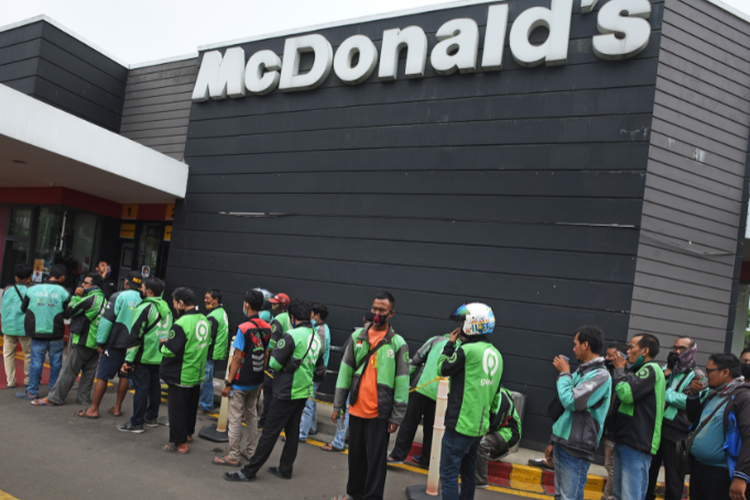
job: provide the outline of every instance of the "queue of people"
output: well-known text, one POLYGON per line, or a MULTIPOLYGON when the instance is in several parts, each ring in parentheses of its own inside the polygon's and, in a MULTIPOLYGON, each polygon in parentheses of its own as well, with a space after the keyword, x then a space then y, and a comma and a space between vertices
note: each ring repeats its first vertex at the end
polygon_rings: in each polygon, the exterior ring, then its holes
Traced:
MULTIPOLYGON (((245 293, 242 321, 232 339, 220 289, 211 288, 202 296, 207 314, 200 312, 196 292, 183 286, 174 290, 168 305, 163 281, 131 272, 120 292, 108 288, 108 266, 99 264, 97 272, 84 275, 71 294, 64 284, 67 271, 63 265, 52 266, 47 282, 32 285, 30 265, 15 266, 15 283, 3 289, 0 306, 8 387, 16 387, 15 354, 19 343, 24 356, 24 390, 15 394, 37 406, 62 405, 80 375, 76 402, 89 406, 75 415, 96 420, 109 381, 118 376, 116 403, 107 412, 118 417, 131 382, 134 389, 132 417, 117 430, 137 434, 156 426, 161 402, 161 380, 168 386, 169 441, 161 450, 177 454, 189 453, 198 411, 213 410, 213 382, 216 363, 228 358, 227 381, 220 394, 228 399, 228 454, 212 458, 212 464, 237 468, 222 477, 231 482, 253 482, 269 458, 282 430, 287 435, 278 465, 267 470, 282 479, 292 480, 299 442, 316 432, 315 393, 327 370, 330 347, 327 306, 256 288, 245 293), (49 394, 41 399, 39 393, 45 356, 50 358, 49 394), (66 319, 71 336, 68 357, 62 358, 66 319)), ((676 339, 664 367, 654 362, 661 348, 657 337, 646 333, 634 335, 627 346, 615 342, 604 351, 604 333, 593 325, 574 331, 572 350, 579 364, 574 372, 566 355, 555 356, 553 366, 559 371, 555 396, 548 409, 553 425, 544 463, 555 472, 555 499, 582 500, 589 467, 603 441, 608 480, 601 500, 653 500, 660 466, 666 470, 665 500, 682 499, 685 474, 690 472, 690 499, 745 499, 750 475, 750 387, 742 374, 750 374, 750 348, 740 358, 721 352, 710 356, 704 372, 696 366, 697 342, 688 336, 676 339)), ((521 421, 511 392, 502 385, 503 357, 488 337, 496 328, 492 308, 480 303, 463 304, 449 317, 460 325, 450 333, 431 338, 410 358, 408 344, 392 327, 396 298, 386 291, 376 295, 363 323, 347 338, 336 382, 332 419, 337 425, 336 439, 322 448, 327 451, 343 451, 348 426, 349 471, 345 494, 334 499, 383 499, 388 465, 404 463, 420 422, 424 421, 422 455, 413 457, 420 466, 429 467, 439 376, 451 379, 440 463, 443 499, 471 500, 476 488, 487 487, 487 461, 502 458, 522 437, 521 421), (396 433, 396 446, 388 453, 389 434, 396 433)))

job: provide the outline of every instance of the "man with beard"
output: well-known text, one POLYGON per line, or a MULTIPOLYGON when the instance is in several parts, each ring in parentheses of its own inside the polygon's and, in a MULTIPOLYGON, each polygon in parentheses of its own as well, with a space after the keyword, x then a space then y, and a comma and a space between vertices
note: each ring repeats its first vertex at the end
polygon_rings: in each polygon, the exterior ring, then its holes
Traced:
MULTIPOLYGON (((697 380, 705 381, 705 374, 696 367, 695 357, 697 346, 695 340, 689 337, 677 338, 667 359, 667 365, 664 371, 666 382, 665 409, 662 424, 661 446, 652 460, 649 472, 649 484, 645 500, 652 500, 656 499, 655 488, 662 461, 665 469, 665 487, 664 500, 680 500, 683 494, 684 486, 684 476, 678 472, 676 464, 675 446, 677 442, 686 438, 691 425, 686 412, 686 404, 692 381, 697 380)), ((704 400, 709 389, 704 389, 700 395, 704 400)))

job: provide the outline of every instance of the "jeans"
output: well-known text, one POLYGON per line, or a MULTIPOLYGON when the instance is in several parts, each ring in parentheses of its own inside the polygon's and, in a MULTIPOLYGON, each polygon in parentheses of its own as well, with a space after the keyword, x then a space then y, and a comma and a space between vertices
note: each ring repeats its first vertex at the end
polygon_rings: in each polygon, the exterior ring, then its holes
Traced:
MULTIPOLYGON (((317 410, 315 401, 308 399, 304 408, 300 425, 299 441, 306 441, 309 433, 317 433, 317 410)), ((313 382, 313 394, 314 396, 317 392, 320 383, 313 382)))
POLYGON ((135 389, 133 400, 133 414, 130 420, 131 425, 137 428, 142 426, 145 420, 153 421, 158 417, 161 400, 161 387, 159 375, 160 365, 153 365, 137 363, 134 368, 130 373, 130 380, 133 382, 135 389))
POLYGON ((49 351, 50 364, 49 389, 53 388, 59 375, 62 365, 62 357, 64 346, 63 339, 45 341, 43 340, 31 339, 31 360, 29 372, 29 383, 27 391, 29 395, 37 398, 41 381, 45 356, 49 351))
POLYGON ((649 482, 646 496, 646 500, 656 500, 655 488, 662 463, 664 464, 665 474, 665 487, 664 500, 681 500, 683 495, 684 485, 684 475, 678 473, 676 463, 676 443, 662 436, 660 447, 656 455, 653 456, 649 473, 649 482))
MULTIPOLYGON (((653 456, 649 453, 642 452, 622 444, 615 443, 614 450, 613 493, 616 500, 643 500, 646 495, 648 485, 650 464, 653 456)), ((556 469, 557 474, 557 465, 555 465, 556 469)))
POLYGON ((214 397, 213 380, 214 376, 215 360, 207 359, 206 363, 204 380, 201 386, 200 399, 200 408, 204 411, 208 412, 213 410, 214 406, 214 397))
POLYGON ((347 408, 344 409, 344 424, 342 430, 337 423, 337 429, 336 434, 332 443, 332 447, 343 450, 345 447, 347 430, 349 426, 349 414, 348 410, 349 402, 349 398, 347 398, 347 408))
POLYGON ((476 486, 476 460, 481 437, 466 436, 451 429, 446 429, 442 442, 440 471, 442 486, 442 499, 447 500, 473 500, 476 486), (459 497, 459 472, 461 477, 461 491, 459 497))
POLYGON ((585 459, 575 457, 566 452, 559 444, 555 443, 553 455, 554 459, 554 468, 555 500, 583 500, 584 489, 587 481, 587 473, 590 465, 588 461, 585 459))

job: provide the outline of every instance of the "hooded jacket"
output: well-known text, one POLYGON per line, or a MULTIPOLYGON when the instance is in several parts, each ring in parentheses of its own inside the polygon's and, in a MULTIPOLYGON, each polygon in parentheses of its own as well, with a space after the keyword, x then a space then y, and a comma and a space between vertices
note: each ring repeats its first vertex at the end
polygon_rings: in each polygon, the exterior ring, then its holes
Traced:
POLYGON ((86 289, 82 296, 73 296, 64 314, 65 319, 71 318, 70 329, 73 344, 92 349, 97 349, 96 336, 99 325, 107 303, 103 291, 98 287, 93 286, 86 289))
POLYGON ((598 357, 587 363, 581 364, 573 375, 567 372, 559 374, 556 385, 559 398, 565 412, 554 422, 551 441, 569 449, 585 455, 588 460, 593 460, 601 438, 610 403, 612 381, 609 373, 605 367, 604 358, 598 357))
POLYGON ((172 325, 172 315, 168 305, 161 297, 147 297, 135 308, 130 336, 128 338, 128 346, 125 360, 129 363, 139 363, 151 365, 159 365, 163 359, 160 349, 162 340, 167 341, 172 325))
POLYGON ((618 368, 614 370, 615 392, 615 402, 618 406, 614 415, 613 430, 613 438, 616 443, 625 445, 642 452, 654 455, 660 447, 662 422, 664 411, 666 386, 663 371, 654 361, 645 364, 635 371, 626 372, 624 368, 618 368))
MULTIPOLYGON (((408 346, 402 337, 390 327, 384 338, 384 343, 373 356, 377 359, 378 418, 388 419, 389 422, 400 425, 406 411, 409 395, 409 361, 408 346)), ((367 323, 363 328, 355 330, 351 336, 345 348, 339 370, 335 391, 334 411, 343 411, 346 406, 347 397, 351 391, 352 400, 356 399, 364 366, 358 367, 371 348, 368 338, 368 332, 371 324, 367 323)))

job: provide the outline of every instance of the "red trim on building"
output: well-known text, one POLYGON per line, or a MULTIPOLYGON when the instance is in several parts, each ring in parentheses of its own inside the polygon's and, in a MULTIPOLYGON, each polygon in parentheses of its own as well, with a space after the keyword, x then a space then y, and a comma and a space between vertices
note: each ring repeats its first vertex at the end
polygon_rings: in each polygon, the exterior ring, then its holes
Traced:
POLYGON ((63 187, 50 187, 48 188, 0 188, 0 202, 7 204, 32 205, 61 205, 119 219, 121 212, 121 204, 63 187))

